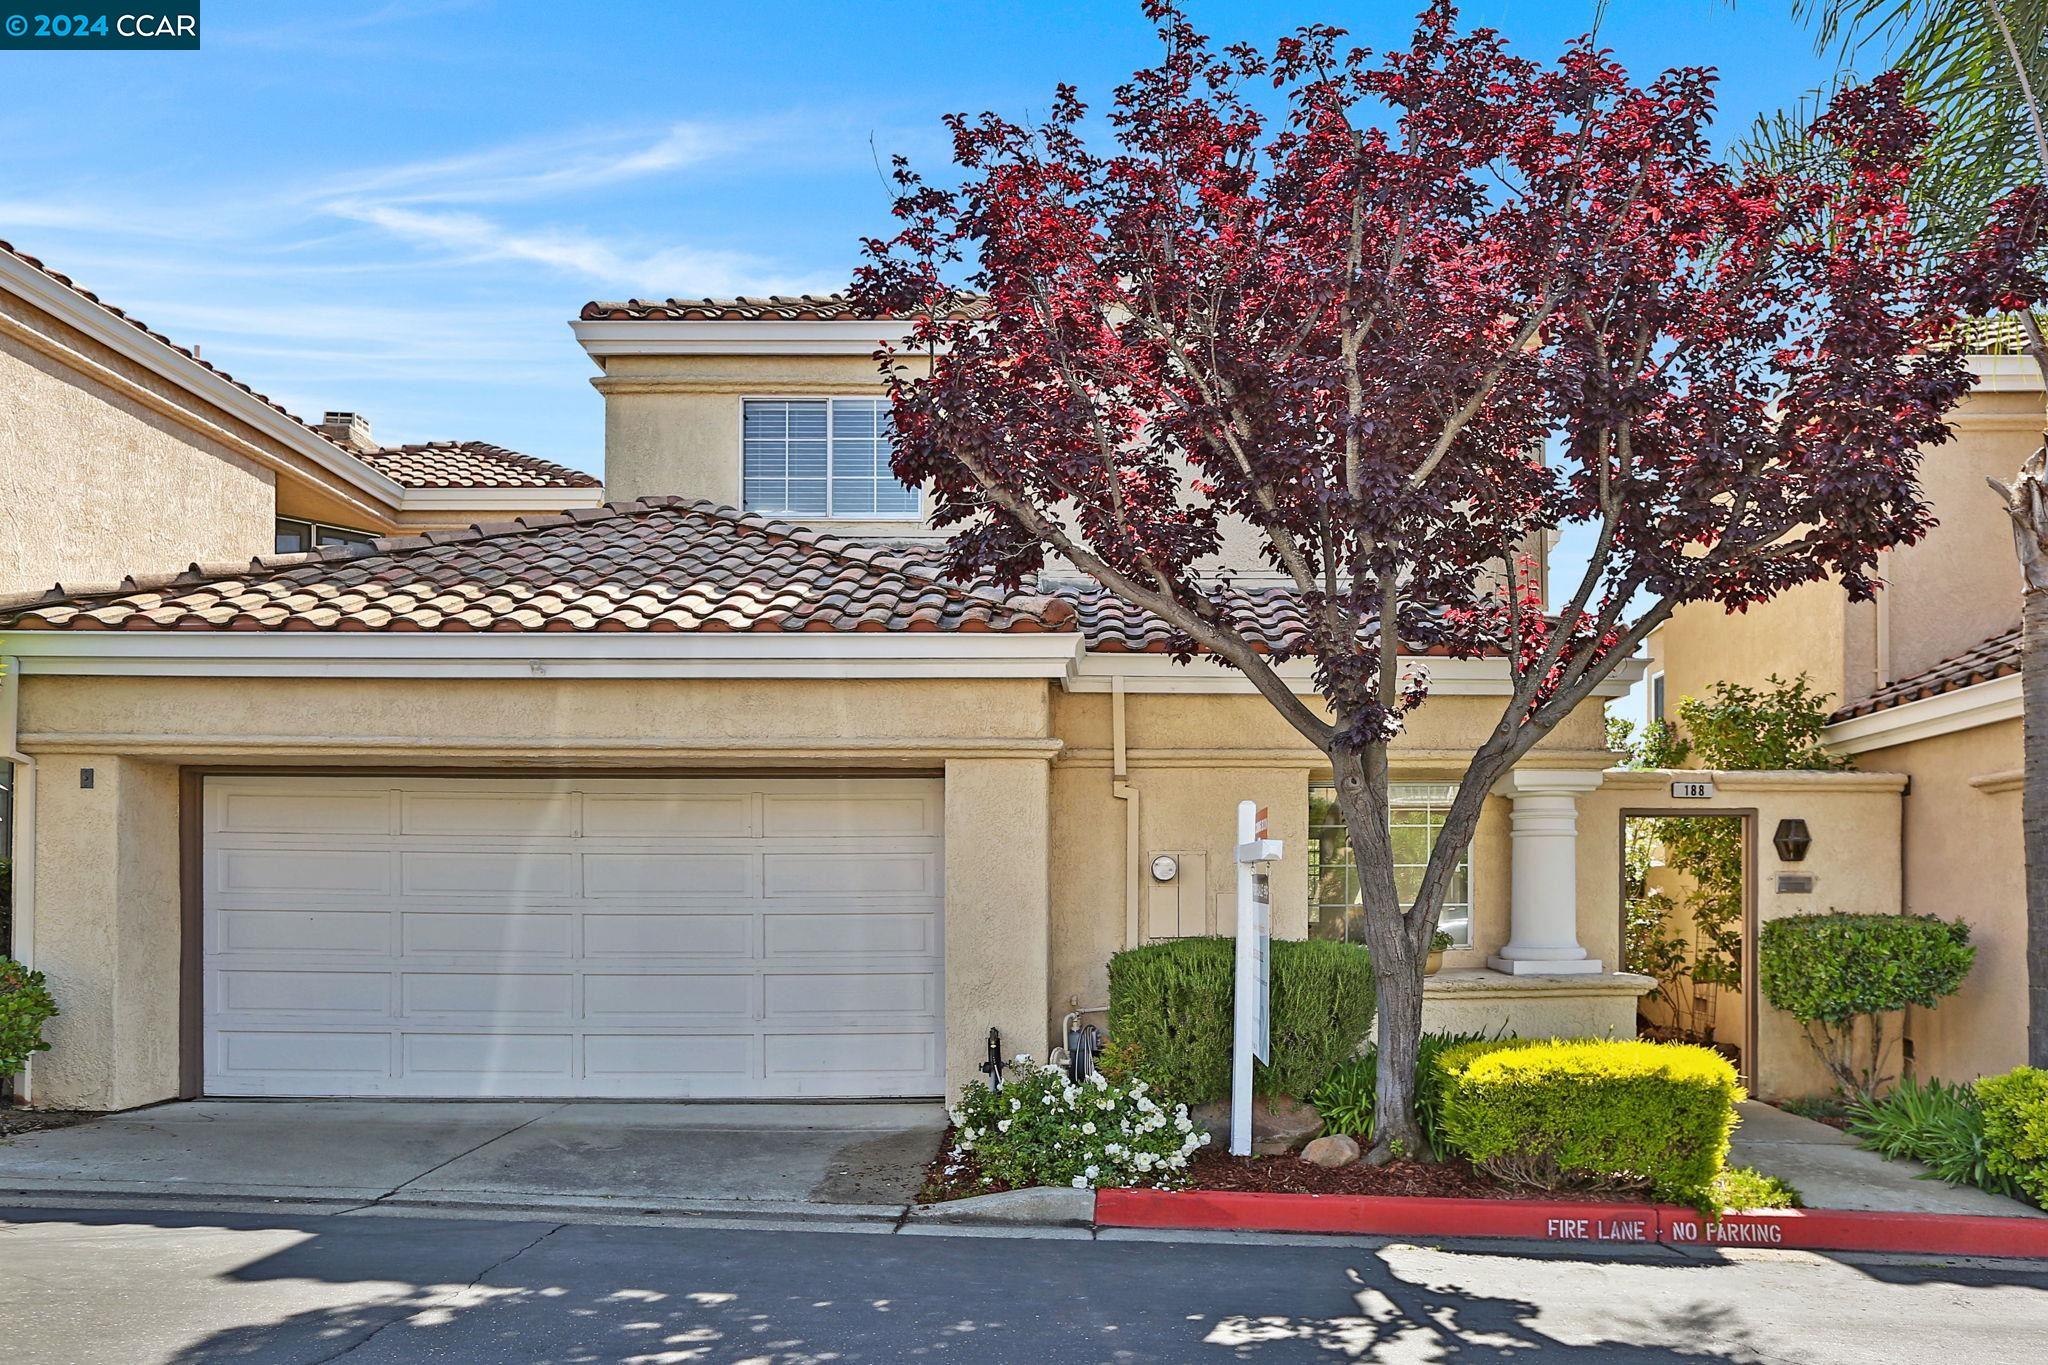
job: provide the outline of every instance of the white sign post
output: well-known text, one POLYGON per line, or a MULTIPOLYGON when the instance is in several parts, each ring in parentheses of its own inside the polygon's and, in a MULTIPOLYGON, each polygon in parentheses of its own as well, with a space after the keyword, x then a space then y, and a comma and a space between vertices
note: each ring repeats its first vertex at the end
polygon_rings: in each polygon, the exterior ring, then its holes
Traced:
POLYGON ((1252 1150, 1253 1060, 1270 1061, 1269 954, 1272 915, 1269 879, 1263 866, 1282 857, 1282 842, 1267 838, 1267 812, 1250 800, 1239 803, 1235 860, 1238 865, 1231 1128, 1231 1154, 1249 1156, 1252 1150))

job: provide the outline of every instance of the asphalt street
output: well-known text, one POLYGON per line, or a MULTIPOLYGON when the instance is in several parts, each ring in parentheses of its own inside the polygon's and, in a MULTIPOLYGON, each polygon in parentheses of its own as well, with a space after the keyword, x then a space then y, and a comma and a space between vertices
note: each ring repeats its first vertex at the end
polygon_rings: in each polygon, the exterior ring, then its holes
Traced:
POLYGON ((1497 1244, 1437 1248, 1356 1241, 1176 1241, 1078 1234, 1071 1239, 320 1214, 39 1210, 0 1211, 0 1360, 25 1363, 260 1362, 833 1362, 939 1360, 1004 1362, 1365 1360, 1399 1362, 1548 1360, 1866 1362, 2039 1359, 2048 1334, 2048 1266, 1879 1262, 1780 1252, 1683 1253, 1661 1249, 1592 1260, 1497 1244))

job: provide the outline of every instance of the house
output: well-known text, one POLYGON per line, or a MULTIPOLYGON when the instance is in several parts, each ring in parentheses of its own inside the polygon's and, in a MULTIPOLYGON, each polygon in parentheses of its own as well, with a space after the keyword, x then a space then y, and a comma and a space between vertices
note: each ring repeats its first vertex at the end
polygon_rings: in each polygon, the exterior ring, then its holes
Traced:
POLYGON ((1904 911, 1967 919, 1979 951, 1963 991, 1934 1010, 1911 1010, 1905 1029, 1919 1073, 1961 1080, 2008 1069, 2026 1060, 2026 995, 2024 865, 2021 825, 2022 706, 2019 667, 2020 580, 2007 517, 1985 479, 2009 480, 2042 439, 2044 412, 2040 376, 2031 361, 1987 331, 1971 361, 1980 383, 1951 418, 1955 440, 1926 454, 1921 483, 1940 523, 1923 542, 1888 552, 1881 570, 1884 586, 1873 602, 1851 604, 1834 584, 1807 585, 1737 616, 1707 605, 1683 608, 1651 638, 1648 679, 1653 717, 1671 717, 1683 696, 1705 696, 1720 679, 1755 687, 1805 672, 1838 700, 1825 741, 1867 772, 1903 775, 1902 812, 1882 880, 1899 882, 1903 901, 1892 905, 1875 877, 1816 878, 1810 887, 1785 898, 1767 880, 1756 887, 1768 914, 1780 903, 1811 909, 1904 911))
POLYGON ((590 474, 472 440, 380 448, 360 414, 330 411, 318 425, 299 420, 257 392, 26 254, 0 242, 0 593, 16 594, 66 583, 111 582, 130 572, 154 572, 436 528, 599 504, 602 487, 590 474))
MULTIPOLYGON (((1272 877, 1276 933, 1355 935, 1344 844, 1324 793, 1328 765, 1235 675, 1205 662, 1175 664, 1160 624, 1078 583, 1051 580, 1014 593, 949 582, 936 572, 917 494, 892 480, 872 353, 878 323, 854 320, 836 299, 591 304, 573 327, 600 370, 612 503, 49 592, 0 606, 0 736, 25 778, 15 837, 18 953, 46 972, 64 1008, 26 1082, 36 1102, 117 1109, 182 1095, 914 1096, 958 1093, 999 1031, 1004 1049, 1042 1055, 1068 1013, 1103 1006, 1109 954, 1138 941, 1218 931, 1231 924, 1236 803, 1258 801, 1287 852, 1272 877)), ((1444 923, 1457 940, 1428 1004, 1437 1025, 1631 1033, 1643 979, 1619 973, 1616 823, 1629 792, 1610 787, 1600 705, 1590 703, 1538 747, 1492 797, 1444 923)), ((1436 810, 1509 689, 1501 662, 1435 659, 1436 693, 1395 749, 1398 840, 1406 864, 1427 856, 1436 810)), ((1235 608, 1273 642, 1300 626, 1286 593, 1250 584, 1235 608)))

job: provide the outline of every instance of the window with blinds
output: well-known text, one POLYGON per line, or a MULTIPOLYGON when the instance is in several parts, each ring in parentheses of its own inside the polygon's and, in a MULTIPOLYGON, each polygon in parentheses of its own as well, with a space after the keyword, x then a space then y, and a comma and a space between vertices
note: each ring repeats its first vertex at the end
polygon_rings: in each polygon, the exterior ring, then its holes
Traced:
POLYGON ((921 515, 919 492, 898 482, 890 471, 890 415, 886 399, 835 398, 831 399, 747 399, 743 408, 743 502, 746 511, 819 518, 914 520, 921 515))

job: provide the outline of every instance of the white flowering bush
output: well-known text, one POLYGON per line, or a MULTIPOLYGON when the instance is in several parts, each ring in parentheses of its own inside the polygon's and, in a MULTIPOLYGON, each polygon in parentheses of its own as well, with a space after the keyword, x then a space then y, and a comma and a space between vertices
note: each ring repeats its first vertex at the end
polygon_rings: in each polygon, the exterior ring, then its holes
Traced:
POLYGON ((972 1152, 983 1182, 1018 1188, 1047 1184, 1087 1188, 1111 1186, 1172 1188, 1184 1183, 1188 1158, 1210 1138, 1194 1126, 1184 1105, 1162 1106, 1142 1080, 1115 1082, 1098 1073, 1082 1084, 1071 1082, 1063 1070, 1021 1056, 1006 1067, 1003 1088, 993 1091, 983 1082, 971 1083, 950 1113, 956 1132, 955 1164, 972 1152))

